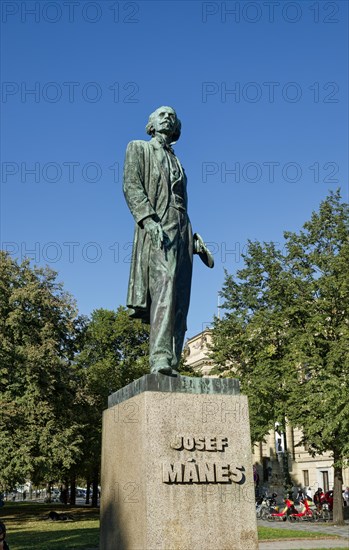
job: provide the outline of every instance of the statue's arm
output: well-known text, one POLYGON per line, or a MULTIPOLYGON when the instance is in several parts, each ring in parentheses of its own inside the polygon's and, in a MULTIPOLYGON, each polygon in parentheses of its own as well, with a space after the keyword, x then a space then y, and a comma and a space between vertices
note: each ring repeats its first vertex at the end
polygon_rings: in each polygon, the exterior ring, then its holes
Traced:
POLYGON ((126 201, 135 220, 139 225, 143 226, 142 221, 150 217, 155 217, 156 213, 150 203, 146 190, 144 178, 144 163, 145 153, 144 149, 147 143, 139 141, 131 141, 127 147, 124 168, 123 189, 126 201))

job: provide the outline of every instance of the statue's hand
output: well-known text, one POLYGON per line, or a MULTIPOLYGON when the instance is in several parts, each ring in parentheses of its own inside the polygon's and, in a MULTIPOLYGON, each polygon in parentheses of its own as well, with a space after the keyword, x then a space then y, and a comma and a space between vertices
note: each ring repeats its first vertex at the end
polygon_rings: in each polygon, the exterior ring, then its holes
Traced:
POLYGON ((164 240, 164 235, 163 230, 160 223, 153 221, 155 220, 149 217, 150 218, 146 218, 143 222, 143 225, 145 230, 149 235, 151 239, 153 245, 158 249, 162 247, 164 240))
POLYGON ((207 247, 201 236, 197 233, 194 233, 193 238, 193 252, 194 254, 198 254, 203 263, 210 268, 214 268, 214 259, 210 251, 207 247))
POLYGON ((203 250, 202 242, 196 238, 196 234, 195 234, 193 242, 193 252, 194 254, 198 254, 204 251, 203 250))

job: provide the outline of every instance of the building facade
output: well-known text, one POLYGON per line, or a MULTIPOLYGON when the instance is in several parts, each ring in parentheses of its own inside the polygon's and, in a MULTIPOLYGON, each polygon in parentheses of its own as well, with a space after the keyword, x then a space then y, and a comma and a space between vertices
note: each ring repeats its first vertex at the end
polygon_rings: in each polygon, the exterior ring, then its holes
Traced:
MULTIPOLYGON (((264 492, 283 494, 285 479, 288 473, 294 486, 310 489, 311 497, 320 486, 325 491, 333 489, 334 475, 330 453, 319 455, 313 458, 301 442, 302 438, 302 431, 287 424, 286 433, 282 432, 277 422, 275 428, 266 435, 264 441, 255 445, 253 451, 253 459, 255 470, 255 477, 260 494, 264 492)), ((209 357, 208 346, 212 339, 211 330, 207 329, 187 340, 184 349, 185 364, 204 377, 219 377, 213 361, 209 357)), ((343 480, 344 486, 349 486, 349 471, 347 467, 343 472, 343 480)))

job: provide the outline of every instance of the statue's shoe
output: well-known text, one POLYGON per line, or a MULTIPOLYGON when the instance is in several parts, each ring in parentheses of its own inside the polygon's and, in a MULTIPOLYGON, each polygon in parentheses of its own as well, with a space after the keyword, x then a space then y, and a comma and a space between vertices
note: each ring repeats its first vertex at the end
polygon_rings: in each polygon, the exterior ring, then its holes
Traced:
POLYGON ((172 370, 171 366, 167 363, 163 362, 162 364, 161 362, 151 367, 150 373, 151 372, 152 374, 156 373, 155 374, 159 373, 167 375, 172 375, 172 370))

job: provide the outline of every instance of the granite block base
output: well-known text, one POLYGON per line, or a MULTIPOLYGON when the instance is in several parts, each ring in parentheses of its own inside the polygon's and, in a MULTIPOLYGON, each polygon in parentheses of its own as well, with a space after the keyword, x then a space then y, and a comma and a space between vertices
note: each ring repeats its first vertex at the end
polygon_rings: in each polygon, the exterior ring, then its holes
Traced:
POLYGON ((257 550, 258 546, 247 397, 239 394, 239 385, 236 380, 172 378, 159 374, 145 376, 110 397, 108 409, 104 412, 103 423, 101 511, 101 550, 257 550))

